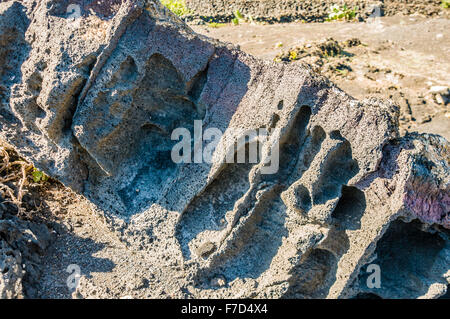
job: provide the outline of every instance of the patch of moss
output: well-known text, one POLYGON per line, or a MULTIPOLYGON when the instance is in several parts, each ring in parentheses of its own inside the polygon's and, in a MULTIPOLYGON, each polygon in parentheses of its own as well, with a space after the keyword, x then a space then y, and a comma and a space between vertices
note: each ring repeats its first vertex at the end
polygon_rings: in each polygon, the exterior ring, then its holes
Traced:
POLYGON ((358 7, 350 8, 345 4, 342 7, 338 5, 334 5, 330 8, 330 12, 326 21, 339 21, 343 20, 350 21, 356 18, 356 15, 358 11, 358 7))
POLYGON ((179 17, 186 15, 190 13, 190 10, 187 8, 184 0, 161 0, 161 3, 165 6, 172 12, 178 16, 181 16, 179 17))

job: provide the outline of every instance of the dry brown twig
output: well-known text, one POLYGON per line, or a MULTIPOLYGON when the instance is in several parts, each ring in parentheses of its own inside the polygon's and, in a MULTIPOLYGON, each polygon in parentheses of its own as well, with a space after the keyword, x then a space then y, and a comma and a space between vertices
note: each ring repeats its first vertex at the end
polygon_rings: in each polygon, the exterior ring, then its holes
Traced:
POLYGON ((17 160, 11 162, 11 157, 9 152, 13 152, 13 149, 4 145, 0 145, 0 155, 1 159, 0 166, 0 174, 4 175, 5 172, 7 174, 4 176, 0 176, 0 188, 5 198, 9 198, 11 200, 5 200, 5 202, 10 202, 17 206, 18 212, 19 214, 23 214, 25 211, 23 207, 23 203, 24 189, 27 183, 27 171, 33 168, 33 166, 25 161, 17 160), (14 181, 17 181, 17 195, 15 194, 16 192, 9 186, 5 183, 14 181))

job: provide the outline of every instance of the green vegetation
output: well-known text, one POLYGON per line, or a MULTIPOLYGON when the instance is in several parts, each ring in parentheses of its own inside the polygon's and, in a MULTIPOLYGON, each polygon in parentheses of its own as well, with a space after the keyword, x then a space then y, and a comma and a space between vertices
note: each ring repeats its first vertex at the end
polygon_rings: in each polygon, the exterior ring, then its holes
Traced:
POLYGON ((235 25, 239 25, 239 24, 241 20, 245 20, 245 18, 239 10, 235 10, 234 14, 234 18, 232 20, 232 24, 235 25))
POLYGON ((45 182, 47 181, 49 177, 44 173, 40 171, 35 168, 34 168, 32 173, 33 181, 36 183, 45 182))
POLYGON ((442 0, 441 5, 441 7, 445 9, 449 9, 450 7, 450 0, 442 0))
MULTIPOLYGON (((232 24, 236 26, 240 24, 243 20, 243 22, 253 23, 254 21, 252 17, 243 15, 239 10, 235 10, 233 19, 231 21, 232 24)), ((210 27, 215 28, 217 28, 228 25, 224 23, 210 22, 207 25, 210 27)))
POLYGON ((241 21, 247 22, 250 23, 254 23, 252 16, 246 16, 239 11, 240 10, 235 10, 234 14, 234 18, 231 21, 233 25, 239 25, 241 21))
POLYGON ((293 50, 289 52, 289 59, 290 61, 294 61, 299 59, 297 51, 293 50))
POLYGON ((350 21, 354 19, 355 18, 358 11, 358 7, 354 7, 353 9, 349 8, 345 3, 341 8, 339 5, 334 5, 330 8, 330 12, 326 21, 339 21, 343 20, 350 21))
POLYGON ((189 9, 187 8, 184 0, 161 0, 161 3, 165 6, 171 11, 178 16, 180 16, 180 17, 190 13, 189 9))
POLYGON ((236 10, 234 14, 235 18, 239 19, 240 20, 244 20, 245 18, 240 12, 239 10, 236 10))
POLYGON ((217 28, 222 27, 227 25, 223 23, 211 22, 207 24, 209 25, 208 26, 212 28, 217 28))

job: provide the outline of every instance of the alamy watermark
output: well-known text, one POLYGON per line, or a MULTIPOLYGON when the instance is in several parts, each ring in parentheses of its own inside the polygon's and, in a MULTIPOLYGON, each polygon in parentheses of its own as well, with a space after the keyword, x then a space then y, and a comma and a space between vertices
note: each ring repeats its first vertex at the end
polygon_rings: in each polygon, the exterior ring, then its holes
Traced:
POLYGON ((261 170, 261 174, 274 174, 278 172, 279 166, 279 129, 268 129, 264 128, 254 129, 250 129, 228 128, 225 133, 217 128, 208 128, 203 131, 203 122, 197 119, 194 123, 194 127, 193 138, 190 131, 186 128, 176 128, 171 135, 171 140, 178 141, 173 147, 171 153, 171 158, 173 162, 177 164, 184 163, 207 163, 211 164, 220 163, 263 163, 261 170))
POLYGON ((375 264, 369 264, 367 268, 366 272, 371 274, 367 277, 366 284, 369 289, 374 289, 374 288, 378 289, 381 288, 381 269, 379 265, 375 264))
POLYGON ((66 272, 70 274, 67 278, 66 283, 67 287, 71 290, 76 290, 78 287, 80 281, 81 275, 81 269, 79 265, 75 264, 71 264, 66 268, 66 272))
POLYGON ((370 8, 371 8, 371 13, 368 18, 366 22, 366 23, 370 28, 371 32, 378 33, 380 33, 386 31, 381 18, 382 16, 382 12, 381 5, 376 4, 372 4, 370 8))
POLYGON ((77 4, 69 4, 66 10, 68 25, 73 28, 78 28, 80 27, 81 15, 81 7, 77 4))

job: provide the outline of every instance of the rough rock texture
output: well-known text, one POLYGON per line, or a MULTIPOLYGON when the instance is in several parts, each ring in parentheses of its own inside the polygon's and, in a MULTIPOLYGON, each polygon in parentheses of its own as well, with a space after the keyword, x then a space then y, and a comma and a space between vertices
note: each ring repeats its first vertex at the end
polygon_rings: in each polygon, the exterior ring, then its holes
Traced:
POLYGON ((0 207, 0 299, 9 298, 37 297, 37 292, 34 287, 35 287, 40 277, 40 256, 50 243, 50 234, 46 226, 26 221, 20 220, 9 212, 7 205, 1 204, 0 207), (23 286, 25 280, 27 284, 26 291, 23 286))
POLYGON ((230 21, 234 16, 235 9, 256 20, 274 22, 285 22, 297 20, 315 21, 322 22, 327 18, 332 5, 336 4, 341 5, 345 3, 350 8, 358 7, 358 14, 357 15, 359 19, 366 19, 373 13, 388 16, 399 14, 421 14, 429 16, 435 16, 445 13, 441 6, 441 0, 381 0, 377 1, 361 0, 346 0, 342 1, 330 0, 186 0, 186 5, 193 12, 185 17, 189 19, 201 18, 205 20, 230 21), (377 8, 377 13, 373 11, 377 8))
POLYGON ((398 109, 389 103, 372 99, 358 102, 304 64, 288 65, 263 62, 228 45, 198 35, 155 1, 122 1, 115 12, 106 5, 87 11, 83 1, 80 18, 73 20, 67 10, 69 1, 46 0, 37 2, 10 1, 0 5, 0 61, 8 61, 1 78, 0 135, 39 168, 86 196, 105 216, 109 224, 131 248, 145 253, 164 274, 155 288, 182 292, 184 297, 347 298, 369 293, 384 297, 438 297, 444 294, 449 283, 450 248, 449 233, 450 188, 449 145, 445 139, 431 135, 410 135, 398 138, 398 109), (264 163, 227 164, 219 159, 235 145, 223 138, 216 147, 219 160, 212 163, 174 164, 170 156, 174 143, 170 135, 175 128, 183 127, 193 131, 194 120, 203 120, 203 129, 214 128, 232 134, 250 129, 276 128, 263 144, 263 158, 280 146, 279 170, 274 174, 263 174, 264 163), (375 262, 381 267, 382 289, 367 289, 365 266, 375 262))

